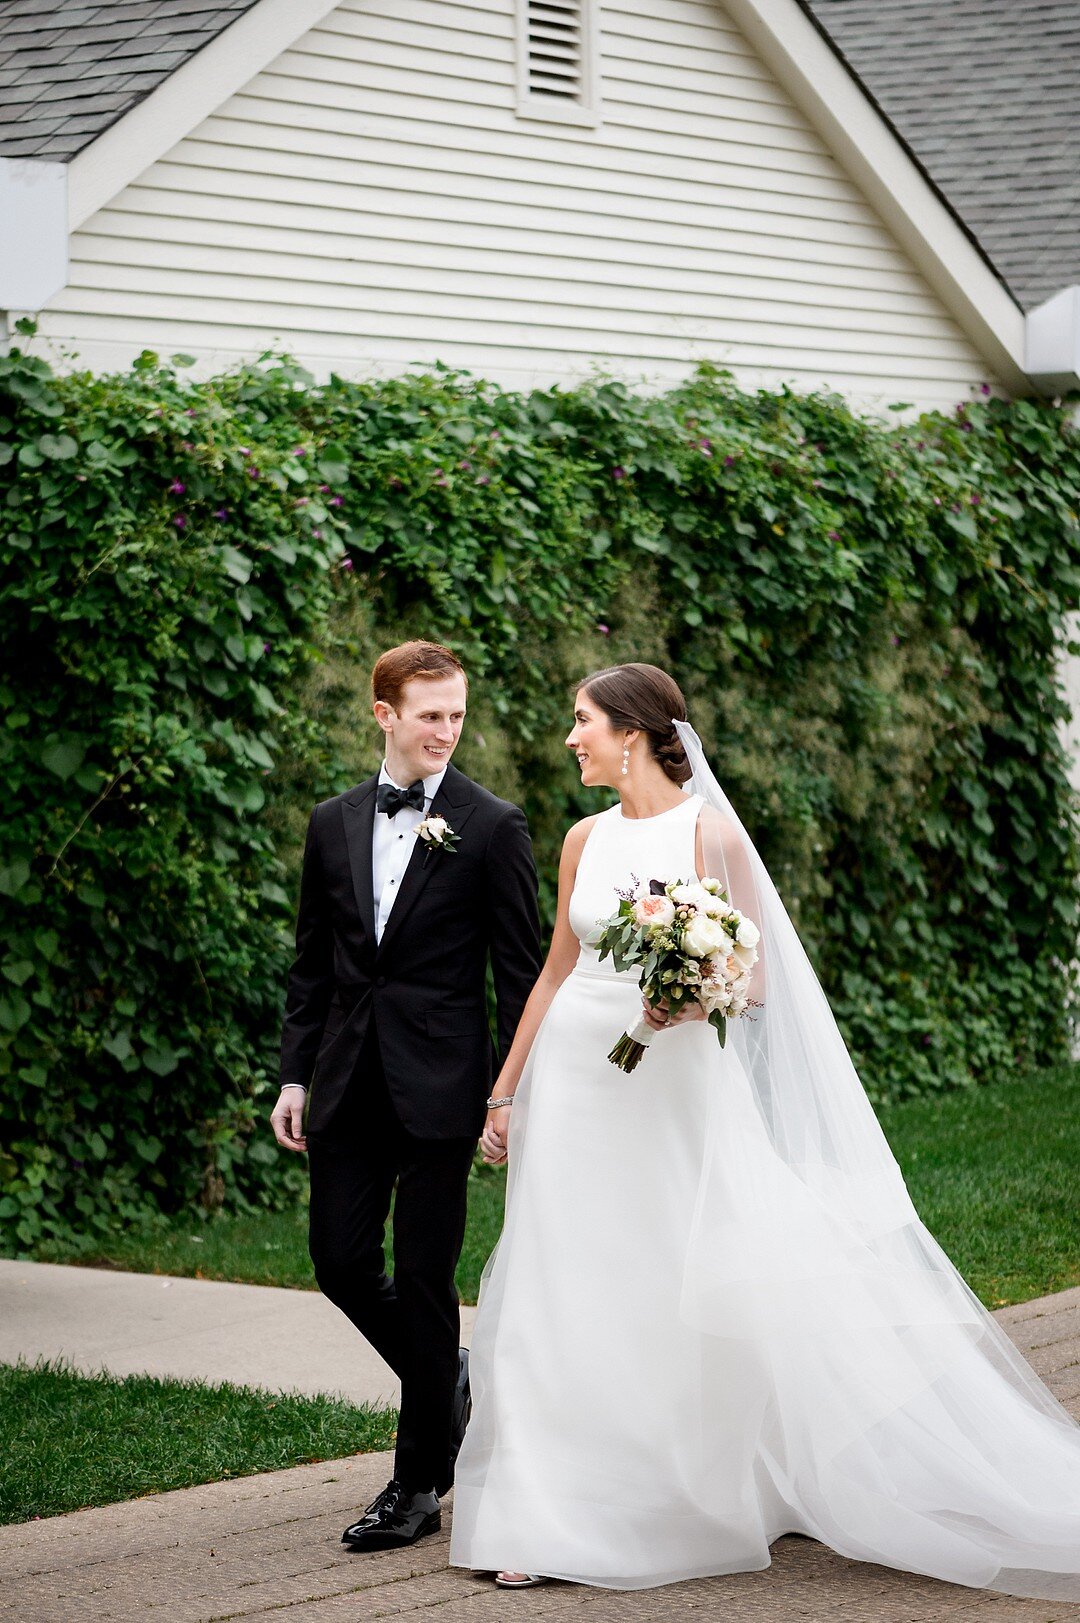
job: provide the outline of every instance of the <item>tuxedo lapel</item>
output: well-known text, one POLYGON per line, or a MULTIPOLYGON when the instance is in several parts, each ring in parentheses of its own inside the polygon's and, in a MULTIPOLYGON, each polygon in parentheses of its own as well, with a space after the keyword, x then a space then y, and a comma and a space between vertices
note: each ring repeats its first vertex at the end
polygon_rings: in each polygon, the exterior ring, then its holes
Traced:
MULTIPOLYGON (((455 861, 454 853, 430 849, 417 837, 379 945, 379 953, 383 952, 422 892, 424 886, 439 863, 455 861)), ((475 809, 471 799, 471 783, 465 776, 450 763, 427 816, 442 815, 455 833, 459 833, 475 809)))
POLYGON ((377 773, 357 787, 341 803, 354 892, 360 917, 370 941, 375 943, 375 919, 372 856, 373 833, 378 777, 377 773))

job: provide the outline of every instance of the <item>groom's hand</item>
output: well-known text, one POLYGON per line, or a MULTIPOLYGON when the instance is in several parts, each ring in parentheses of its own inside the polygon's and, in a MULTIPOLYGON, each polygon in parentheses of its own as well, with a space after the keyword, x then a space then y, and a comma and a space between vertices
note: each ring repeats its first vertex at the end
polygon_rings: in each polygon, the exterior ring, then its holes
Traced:
POLYGON ((277 1142, 281 1147, 300 1153, 306 1152, 307 1146, 303 1130, 303 1111, 306 1094, 304 1089, 294 1086, 287 1086, 282 1088, 270 1119, 277 1142))

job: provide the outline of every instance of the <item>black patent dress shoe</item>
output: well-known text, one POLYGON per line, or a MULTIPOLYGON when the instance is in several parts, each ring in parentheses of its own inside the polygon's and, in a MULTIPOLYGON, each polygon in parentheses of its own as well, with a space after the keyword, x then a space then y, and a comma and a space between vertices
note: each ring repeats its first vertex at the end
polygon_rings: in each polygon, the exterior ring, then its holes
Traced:
POLYGON ((353 1551, 376 1551, 404 1547, 441 1528, 441 1514, 438 1497, 434 1492, 415 1492, 393 1478, 367 1509, 360 1520, 348 1527, 342 1535, 342 1541, 353 1551))
POLYGON ((469 1378, 469 1353, 467 1349, 459 1348, 459 1372, 454 1394, 452 1414, 450 1464, 452 1470, 457 1458, 471 1414, 472 1405, 469 1378))

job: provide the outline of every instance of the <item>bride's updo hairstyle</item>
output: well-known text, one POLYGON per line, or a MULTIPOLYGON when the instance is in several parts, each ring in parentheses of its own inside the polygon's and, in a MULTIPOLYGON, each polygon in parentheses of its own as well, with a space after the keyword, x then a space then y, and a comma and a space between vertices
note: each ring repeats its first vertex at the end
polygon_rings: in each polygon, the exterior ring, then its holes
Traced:
POLYGON ((681 785, 690 779, 692 771, 672 721, 687 721, 686 703, 678 684, 662 669, 646 663, 628 663, 605 668, 584 678, 575 691, 584 690, 606 715, 615 730, 638 729, 645 736, 652 755, 672 782, 681 785))

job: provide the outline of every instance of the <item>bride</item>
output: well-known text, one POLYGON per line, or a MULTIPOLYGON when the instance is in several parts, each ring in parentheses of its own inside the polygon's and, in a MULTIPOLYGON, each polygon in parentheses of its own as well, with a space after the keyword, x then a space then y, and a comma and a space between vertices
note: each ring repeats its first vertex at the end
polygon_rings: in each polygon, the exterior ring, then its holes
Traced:
POLYGON ((628 663, 588 676, 578 692, 570 737, 584 785, 617 789, 619 804, 572 827, 564 842, 554 940, 495 1089, 482 1141, 486 1160, 509 1160, 505 1229, 485 1271, 472 1347, 473 1416, 458 1459, 450 1561, 520 1587, 552 1577, 626 1590, 769 1566, 769 1544, 787 1532, 806 1534, 848 1557, 1025 1597, 1080 1600, 1080 1429, 1031 1371, 920 1222, 806 955, 752 842, 706 764, 675 681, 654 666, 628 663), (728 1023, 726 1045, 702 1018, 646 1010, 653 1041, 631 1075, 607 1062, 609 1048, 643 1015, 637 977, 598 960, 595 931, 631 880, 691 878, 717 876, 735 905, 761 927, 761 950, 749 993, 763 1005, 728 1023))

